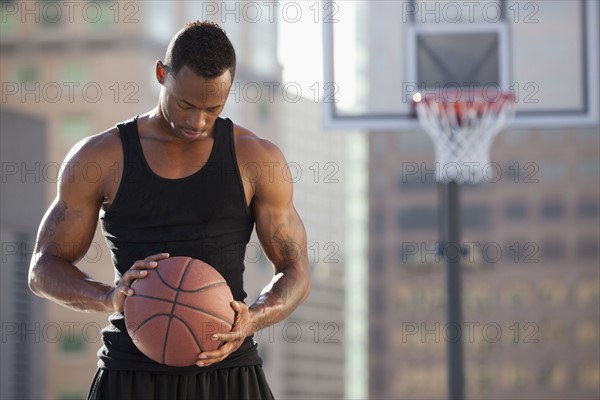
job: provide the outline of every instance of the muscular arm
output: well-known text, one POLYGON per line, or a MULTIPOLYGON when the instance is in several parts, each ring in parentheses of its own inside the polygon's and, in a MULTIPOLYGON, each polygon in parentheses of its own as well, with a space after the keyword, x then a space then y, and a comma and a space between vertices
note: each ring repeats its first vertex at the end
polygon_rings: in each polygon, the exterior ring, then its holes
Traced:
POLYGON ((74 265, 85 255, 91 243, 96 227, 98 215, 102 202, 102 184, 87 181, 82 173, 86 161, 85 156, 94 152, 89 143, 76 145, 64 162, 58 185, 57 196, 45 215, 41 223, 29 272, 29 286, 36 295, 47 298, 57 303, 78 311, 113 311, 107 301, 107 293, 111 290, 110 286, 94 280, 74 265))
POLYGON ((109 159, 119 153, 121 144, 116 132, 109 131, 76 145, 66 158, 59 180, 57 196, 42 220, 29 270, 29 287, 35 294, 77 311, 91 312, 95 311, 104 312, 123 311, 125 297, 135 294, 130 285, 134 280, 145 277, 149 268, 156 268, 158 260, 166 258, 169 254, 156 254, 135 262, 121 278, 117 286, 113 286, 94 280, 74 265, 83 257, 89 248, 95 232, 100 209, 106 197, 109 167, 121 159, 109 159), (91 180, 84 174, 86 165, 91 162, 100 167, 104 179, 91 180))
MULTIPOLYGON (((310 268, 307 255, 307 242, 305 228, 293 204, 292 198, 293 192, 292 183, 283 178, 285 174, 275 173, 271 175, 263 174, 263 178, 256 183, 252 206, 255 214, 257 235, 267 255, 274 265, 275 275, 271 284, 267 286, 254 304, 249 307, 254 315, 254 321, 260 329, 285 319, 299 305, 308 297, 310 289, 310 268)), ((285 166, 286 162, 279 150, 271 145, 268 149, 269 162, 275 162, 281 172, 285 166)))
MULTIPOLYGON (((274 277, 270 284, 264 288, 258 299, 249 307, 239 302, 231 302, 237 315, 231 332, 214 334, 213 340, 226 342, 214 351, 199 354, 197 366, 207 366, 221 361, 238 348, 246 337, 261 329, 285 319, 299 305, 308 297, 310 289, 310 268, 307 256, 307 241, 304 226, 293 204, 292 197, 292 183, 284 178, 283 169, 287 164, 280 151, 271 143, 248 134, 249 145, 236 147, 242 159, 254 165, 276 166, 275 170, 263 171, 258 180, 250 182, 253 194, 251 203, 255 218, 258 237, 268 257, 272 261, 275 271, 274 277)), ((242 161, 240 169, 244 170, 242 161)))

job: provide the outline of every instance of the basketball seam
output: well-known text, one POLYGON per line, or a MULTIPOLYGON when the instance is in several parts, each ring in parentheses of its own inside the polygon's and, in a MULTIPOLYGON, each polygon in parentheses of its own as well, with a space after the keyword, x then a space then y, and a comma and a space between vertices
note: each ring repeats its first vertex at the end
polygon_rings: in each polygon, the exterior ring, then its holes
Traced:
POLYGON ((226 323, 231 326, 233 326, 233 322, 231 322, 223 317, 219 315, 203 309, 190 305, 183 303, 178 303, 175 305, 179 305, 184 306, 199 312, 209 315, 222 321, 226 323))
MULTIPOLYGON (((179 287, 175 287, 171 285, 166 281, 163 278, 158 270, 155 270, 158 277, 163 284, 169 288, 173 290, 180 291, 186 293, 193 293, 208 289, 212 287, 227 284, 225 281, 216 282, 216 283, 209 284, 200 288, 192 290, 186 290, 179 287)), ((181 281, 180 284, 181 286, 181 281)))
POLYGON ((189 258, 188 262, 182 275, 179 282, 178 287, 176 290, 176 294, 171 309, 169 320, 167 327, 167 330, 165 336, 163 348, 162 357, 163 364, 166 364, 166 354, 169 331, 171 326, 171 321, 173 317, 173 312, 180 292, 180 288, 188 271, 190 266, 194 260, 193 258, 189 258))
POLYGON ((190 290, 180 289, 181 292, 186 293, 195 293, 213 288, 214 287, 225 285, 227 285, 228 284, 224 281, 220 281, 220 282, 213 283, 202 287, 198 289, 190 290))
POLYGON ((175 315, 173 315, 173 318, 178 320, 180 321, 186 326, 192 337, 196 343, 201 353, 203 351, 202 347, 200 343, 195 335, 195 333, 190 325, 182 318, 175 315))
POLYGON ((164 316, 170 316, 170 314, 166 313, 158 313, 160 314, 155 314, 145 319, 131 332, 131 336, 135 336, 135 335, 140 328, 153 319, 157 317, 164 316))
MULTIPOLYGON (((185 320, 178 316, 165 313, 161 313, 159 314, 155 314, 147 318, 141 322, 138 326, 131 334, 132 338, 136 334, 138 330, 142 328, 145 324, 157 317, 164 316, 171 317, 171 316, 175 319, 179 320, 187 327, 190 332, 200 351, 202 351, 202 347, 195 335, 193 330, 190 326, 185 320)), ((165 360, 164 350, 163 353, 163 364, 165 360)))
POLYGON ((175 302, 174 300, 170 300, 158 297, 140 294, 136 294, 137 297, 166 302, 174 305, 178 305, 192 309, 206 314, 214 317, 221 320, 231 326, 233 326, 233 322, 232 322, 224 317, 206 310, 192 305, 180 302, 175 302))

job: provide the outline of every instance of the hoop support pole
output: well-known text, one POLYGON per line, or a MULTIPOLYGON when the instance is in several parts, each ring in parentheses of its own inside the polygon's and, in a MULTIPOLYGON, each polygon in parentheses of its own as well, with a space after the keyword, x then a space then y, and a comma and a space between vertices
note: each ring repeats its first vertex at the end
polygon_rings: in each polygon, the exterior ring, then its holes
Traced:
MULTIPOLYGON (((461 262, 462 250, 455 257, 451 256, 446 252, 446 272, 448 329, 456 328, 456 337, 447 337, 448 367, 448 391, 450 400, 464 400, 464 367, 462 337, 461 333, 462 325, 462 303, 461 299, 462 293, 461 262)), ((460 249, 460 183, 452 181, 444 184, 444 205, 446 246, 451 245, 460 249)))

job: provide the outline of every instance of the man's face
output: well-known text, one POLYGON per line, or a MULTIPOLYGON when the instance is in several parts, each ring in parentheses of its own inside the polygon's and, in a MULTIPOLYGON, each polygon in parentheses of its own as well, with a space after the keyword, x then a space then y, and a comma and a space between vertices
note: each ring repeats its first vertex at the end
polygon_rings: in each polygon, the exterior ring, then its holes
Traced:
POLYGON ((223 109, 232 83, 230 72, 226 71, 219 77, 212 79, 206 79, 196 75, 189 67, 184 66, 175 74, 171 71, 161 76, 158 70, 162 67, 158 65, 157 70, 157 77, 162 85, 160 100, 162 111, 167 122, 171 127, 176 137, 181 140, 192 141, 211 134, 216 120, 223 109))

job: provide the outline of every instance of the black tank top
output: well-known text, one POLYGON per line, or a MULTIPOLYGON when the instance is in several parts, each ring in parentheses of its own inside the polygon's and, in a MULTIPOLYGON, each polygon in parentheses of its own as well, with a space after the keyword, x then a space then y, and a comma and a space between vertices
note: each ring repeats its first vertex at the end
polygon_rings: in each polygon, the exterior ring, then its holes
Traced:
MULTIPOLYGON (((163 178, 152 171, 144 156, 139 136, 136 118, 118 125, 124 153, 124 158, 121 182, 112 204, 101 218, 103 231, 114 262, 116 282, 128 270, 135 261, 156 253, 167 252, 172 256, 184 256, 196 258, 210 264, 222 274, 232 291, 235 300, 244 301, 246 294, 243 289, 244 254, 254 226, 254 219, 247 204, 235 152, 232 120, 219 118, 215 122, 213 146, 209 158, 203 167, 190 176, 178 179, 163 178)), ((206 367, 168 367, 154 362, 139 351, 127 333, 123 313, 114 313, 109 318, 109 325, 102 332, 103 346, 99 352, 98 366, 111 369, 157 371, 176 373, 195 373, 210 369, 260 364, 261 360, 252 337, 248 337, 242 346, 222 362, 206 367)))

